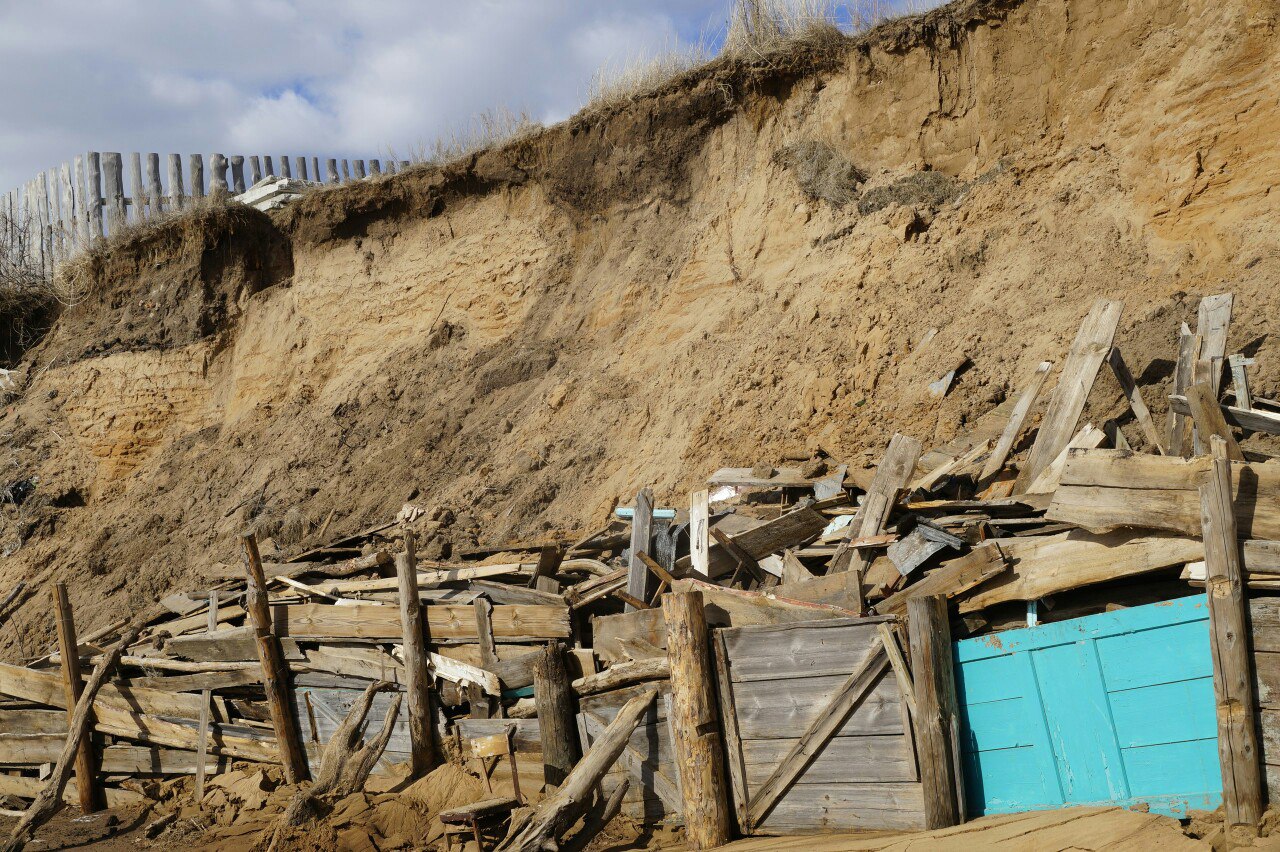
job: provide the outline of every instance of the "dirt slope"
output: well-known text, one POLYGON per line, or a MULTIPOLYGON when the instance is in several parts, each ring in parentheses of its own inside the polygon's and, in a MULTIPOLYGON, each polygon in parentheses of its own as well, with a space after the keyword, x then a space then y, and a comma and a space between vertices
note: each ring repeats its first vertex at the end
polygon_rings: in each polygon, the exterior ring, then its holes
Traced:
MULTIPOLYGON (((87 630, 174 588, 201 588, 207 565, 234 560, 234 534, 250 526, 288 552, 313 541, 331 512, 326 538, 392 517, 406 499, 439 510, 428 550, 586 527, 647 482, 671 505, 716 466, 771 461, 815 443, 856 464, 872 462, 895 429, 940 442, 1006 396, 1045 358, 1060 360, 1081 318, 1099 295, 1126 301, 1118 341, 1159 417, 1176 353, 1174 332, 1204 294, 1229 290, 1237 297, 1230 349, 1256 355, 1255 393, 1280 396, 1276 174, 1280 174, 1277 5, 1261 0, 1029 0, 962 4, 883 29, 836 55, 794 56, 750 67, 724 63, 613 113, 582 116, 535 139, 454 166, 316 194, 271 218, 248 211, 213 212, 161 229, 94 261, 81 278, 87 295, 22 362, 23 388, 0 416, 6 470, 0 484, 35 482, 24 503, 2 506, 0 592, 26 578, 31 598, 0 631, 0 655, 30 654, 51 634, 43 582, 66 577, 87 630), (943 401, 925 391, 963 353, 972 363, 943 401)), ((1117 386, 1105 375, 1086 414, 1096 422, 1125 412, 1117 386)))

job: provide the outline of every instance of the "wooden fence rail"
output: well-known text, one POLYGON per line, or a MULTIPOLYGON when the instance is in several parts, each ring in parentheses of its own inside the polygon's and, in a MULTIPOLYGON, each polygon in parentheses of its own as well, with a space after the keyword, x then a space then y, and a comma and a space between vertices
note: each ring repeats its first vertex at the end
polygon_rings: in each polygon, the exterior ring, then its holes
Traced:
POLYGON ((266 177, 282 177, 334 184, 406 169, 409 161, 325 159, 325 178, 321 180, 320 157, 295 156, 291 169, 290 156, 210 154, 208 158, 209 176, 206 183, 205 156, 188 154, 185 171, 181 154, 168 154, 166 180, 162 182, 160 154, 131 152, 128 159, 129 191, 126 195, 124 158, 118 152, 88 152, 47 171, 0 197, 0 251, 11 266, 23 266, 36 273, 52 276, 59 265, 89 246, 132 223, 145 221, 187 207, 192 201, 221 191, 239 194, 266 177))

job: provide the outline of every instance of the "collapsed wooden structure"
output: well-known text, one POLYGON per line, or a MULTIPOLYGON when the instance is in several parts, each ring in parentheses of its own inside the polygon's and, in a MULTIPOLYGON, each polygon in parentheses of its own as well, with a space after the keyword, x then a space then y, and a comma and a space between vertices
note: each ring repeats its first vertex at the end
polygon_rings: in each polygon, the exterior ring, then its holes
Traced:
MULTIPOLYGON (((508 742, 515 792, 547 787, 546 806, 512 826, 502 848, 533 849, 565 833, 592 802, 645 821, 683 822, 692 848, 712 848, 736 834, 943 827, 975 814, 1090 801, 1122 801, 1180 815, 1221 802, 1230 825, 1255 825, 1269 796, 1280 795, 1280 757, 1264 746, 1280 740, 1280 602, 1280 483, 1280 462, 1240 447, 1238 433, 1280 434, 1280 405, 1250 397, 1244 358, 1227 357, 1231 296, 1205 298, 1196 331, 1182 326, 1168 424, 1158 427, 1113 339, 1122 305, 1102 299, 1088 312, 1047 401, 1041 394, 1053 364, 1042 362, 1023 388, 950 443, 926 451, 916 439, 896 434, 875 469, 852 470, 819 452, 793 466, 719 469, 685 506, 662 507, 647 488, 612 523, 579 541, 481 547, 441 562, 416 557, 413 506, 399 519, 279 562, 264 563, 251 536, 242 541, 243 568, 222 569, 212 589, 169 596, 131 622, 142 628, 92 702, 92 736, 77 750, 75 798, 87 810, 128 799, 130 777, 216 774, 235 760, 282 764, 289 780, 307 779, 326 743, 372 682, 393 685, 372 699, 375 718, 404 697, 379 764, 423 773, 441 759, 467 760, 472 741, 508 742), (1200 728, 1112 738, 1126 777, 1092 798, 1083 782, 1093 758, 1066 734, 993 743, 1017 726, 997 715, 1033 701, 1046 717, 1070 705, 1044 678, 1079 641, 1037 640, 1037 625, 1061 624, 1086 635, 1100 613, 1116 622, 1089 640, 1100 691, 1116 719, 1154 699, 1200 728), (1170 663, 1143 681, 1121 611, 1183 600, 1204 590, 1180 621, 1157 611, 1143 617, 1212 658, 1211 673, 1170 663), (1123 423, 1081 424, 1086 399, 1106 363, 1129 406, 1123 423), (1076 767, 1055 789, 1025 792, 1017 775, 1042 759, 1076 767), (1022 671, 1034 645, 1042 672, 1010 694, 995 694, 984 666, 1022 671), (1180 770, 1190 741, 1217 755, 1192 779, 1180 770)), ((125 621, 77 638, 64 594, 54 591, 60 649, 25 666, 0 667, 0 794, 15 805, 38 795, 46 766, 60 760, 82 675, 129 626, 125 621)), ((487 800, 476 806, 487 815, 515 806, 487 800)))

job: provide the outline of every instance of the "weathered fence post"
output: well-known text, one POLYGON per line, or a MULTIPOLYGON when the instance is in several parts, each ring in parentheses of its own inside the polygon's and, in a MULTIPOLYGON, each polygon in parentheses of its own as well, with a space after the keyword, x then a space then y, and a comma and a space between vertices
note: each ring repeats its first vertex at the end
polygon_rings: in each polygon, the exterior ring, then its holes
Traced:
MULTIPOLYGON (((53 585, 53 594, 64 694, 67 706, 68 722, 72 720, 83 689, 83 682, 74 622, 65 583, 59 581, 53 585)), ((105 800, 97 780, 97 764, 92 737, 92 720, 75 756, 75 769, 80 807, 83 813, 91 814, 105 807, 105 800)))
POLYGON ((366 173, 365 164, 363 160, 358 159, 353 162, 353 168, 357 179, 362 179, 366 177, 366 173))
POLYGON ((264 171, 264 176, 269 176, 273 177, 277 176, 274 167, 272 155, 264 155, 263 161, 264 171))
POLYGON ((327 182, 331 184, 335 184, 339 183, 339 176, 337 160, 332 158, 326 159, 326 172, 327 182))
POLYGON ((407 529, 404 534, 405 550, 397 555, 395 561, 402 628, 403 658, 405 673, 405 688, 408 699, 408 718, 411 748, 411 777, 421 777, 432 769, 436 762, 432 725, 431 686, 428 677, 428 654, 425 622, 422 615, 417 576, 416 544, 413 532, 407 529))
POLYGON ((92 240, 101 239, 105 233, 104 229, 102 187, 102 168, 100 155, 96 152, 89 152, 87 158, 86 187, 90 235, 92 240))
POLYGON ((252 155, 249 157, 250 177, 251 184, 255 185, 261 181, 263 177, 260 159, 258 155, 252 155))
POLYGON ((320 167, 320 162, 318 157, 313 156, 311 159, 311 173, 315 181, 318 183, 322 182, 322 179, 320 167))
POLYGON ((281 161, 281 172, 280 176, 286 178, 293 178, 288 155, 282 155, 280 159, 281 161))
POLYGON ((188 159, 189 163, 190 183, 190 195, 192 199, 199 199, 205 197, 204 164, 202 154, 191 154, 188 159))
POLYGON ((148 153, 146 168, 146 203, 150 217, 154 218, 161 215, 164 211, 163 196, 163 189, 160 171, 160 159, 158 153, 148 153))
POLYGON ((185 195, 181 156, 180 154, 168 154, 168 173, 169 187, 170 209, 174 211, 180 211, 185 206, 185 195))
POLYGON ((62 244, 62 255, 64 259, 70 256, 76 249, 76 235, 75 207, 71 177, 70 165, 64 162, 59 169, 59 189, 61 201, 59 228, 62 244))
POLYGON ((219 153, 213 153, 210 157, 210 164, 211 174, 209 195, 215 196, 229 192, 230 188, 227 177, 228 165, 227 157, 219 153))
POLYGON ((670 727, 673 735, 687 841, 693 850, 709 849, 728 843, 730 832, 730 809, 724 769, 724 753, 715 693, 716 676, 709 647, 709 638, 701 592, 696 591, 668 593, 662 596, 662 609, 667 628, 667 642, 671 673, 670 727))
POLYGON ((309 778, 309 769, 297 721, 291 704, 287 679, 289 671, 278 639, 274 633, 265 579, 255 537, 251 534, 241 537, 248 580, 244 606, 255 634, 259 657, 263 672, 263 684, 287 784, 294 784, 309 778))
POLYGON ((1210 437, 1212 468, 1206 481, 1199 487, 1202 515, 1202 533, 1205 552, 1206 578, 1218 730, 1218 744, 1227 825, 1256 826, 1262 814, 1263 788, 1257 733, 1253 664, 1251 653, 1247 595, 1243 583, 1232 484, 1232 473, 1225 440, 1217 435, 1210 437))
POLYGON ((126 215, 123 182, 123 166, 121 154, 117 152, 103 152, 102 157, 102 169, 104 181, 104 195, 107 206, 108 226, 112 235, 119 233, 126 221, 126 215))
POLYGON ((246 191, 244 168, 244 155, 234 155, 229 158, 231 168, 232 180, 232 191, 236 194, 240 194, 246 191))
POLYGON ((298 179, 305 181, 309 179, 308 174, 308 170, 306 158, 301 156, 295 158, 296 171, 298 179))
POLYGON ((90 243, 88 200, 86 192, 86 173, 83 155, 76 155, 73 160, 73 204, 75 216, 75 227, 78 247, 83 249, 88 247, 90 243))
POLYGON ((932 829, 954 826, 960 823, 958 784, 955 769, 954 749, 958 744, 952 742, 953 722, 958 716, 950 627, 946 596, 920 596, 909 599, 907 603, 909 633, 917 712, 915 723, 924 799, 925 828, 932 829))
POLYGON ((377 159, 369 159, 369 169, 371 175, 381 175, 380 161, 377 159))
POLYGON ((560 787, 580 757, 580 752, 575 721, 574 696, 565 660, 565 647, 558 643, 550 643, 533 663, 533 681, 535 702, 540 726, 544 769, 544 782, 550 787, 560 787))
POLYGON ((131 205, 133 209, 131 218, 136 221, 141 221, 147 218, 148 212, 146 202, 146 193, 144 186, 141 152, 132 152, 130 163, 131 168, 130 181, 131 205))

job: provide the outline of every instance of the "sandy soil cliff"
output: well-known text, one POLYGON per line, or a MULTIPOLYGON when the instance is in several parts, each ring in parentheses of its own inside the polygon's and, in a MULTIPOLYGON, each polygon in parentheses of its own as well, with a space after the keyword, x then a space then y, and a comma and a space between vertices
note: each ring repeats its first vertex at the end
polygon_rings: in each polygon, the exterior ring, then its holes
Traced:
MULTIPOLYGON (((1279 5, 1261 0, 1029 0, 962 4, 882 28, 842 52, 713 67, 621 109, 583 115, 536 138, 450 166, 315 194, 272 217, 244 210, 212 212, 159 229, 94 260, 81 278, 87 294, 21 362, 22 387, 0 416, 6 483, 34 481, 35 490, 0 521, 0 592, 26 579, 29 598, 0 633, 0 656, 32 655, 51 633, 43 582, 65 578, 88 630, 175 588, 202 588, 209 564, 235 561, 235 533, 252 527, 286 552, 393 516, 405 500, 433 509, 429 556, 466 542, 505 540, 588 526, 647 483, 670 505, 717 466, 776 460, 815 444, 855 465, 873 462, 895 429, 931 443, 947 439, 1024 382, 1041 359, 1059 360, 1095 297, 1125 301, 1118 341, 1159 419, 1176 355, 1174 331, 1206 293, 1236 293, 1230 349, 1258 356, 1254 392, 1280 396, 1278 328, 1280 123, 1279 5), (925 388, 964 355, 970 362, 945 400, 925 388)), ((1085 416, 1120 417, 1133 445, 1143 443, 1110 376, 1101 377, 1085 416)))

